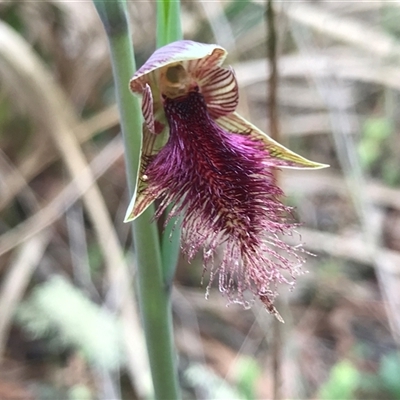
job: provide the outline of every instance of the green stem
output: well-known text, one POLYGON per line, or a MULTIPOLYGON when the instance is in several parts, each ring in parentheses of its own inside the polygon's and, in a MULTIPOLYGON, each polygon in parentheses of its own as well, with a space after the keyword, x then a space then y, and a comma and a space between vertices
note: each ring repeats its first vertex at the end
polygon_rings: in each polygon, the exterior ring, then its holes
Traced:
MULTIPOLYGON (((149 223, 154 213, 154 207, 149 207, 133 224, 133 234, 138 273, 139 299, 152 375, 155 395, 155 399, 180 399, 173 339, 171 304, 169 287, 165 287, 159 238, 156 223, 149 223)), ((132 195, 136 182, 141 150, 142 134, 142 119, 139 101, 130 92, 128 86, 129 81, 136 69, 134 59, 133 46, 126 16, 125 1, 93 0, 107 33, 109 44, 118 105, 121 117, 121 129, 124 134, 126 167, 129 187, 132 195)))
MULTIPOLYGON (((182 39, 182 34, 180 14, 180 0, 157 0, 157 47, 163 46, 171 42, 182 39)), ((172 218, 167 225, 162 235, 161 246, 163 270, 165 284, 168 286, 172 285, 179 256, 180 249, 179 245, 181 232, 180 223, 176 218, 172 218)), ((165 214, 168 215, 172 207, 168 207, 165 214)))

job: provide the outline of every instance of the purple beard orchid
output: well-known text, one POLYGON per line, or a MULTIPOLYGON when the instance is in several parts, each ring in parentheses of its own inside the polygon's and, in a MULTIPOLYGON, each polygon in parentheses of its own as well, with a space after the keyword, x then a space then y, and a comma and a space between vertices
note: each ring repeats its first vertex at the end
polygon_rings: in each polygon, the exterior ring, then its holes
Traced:
POLYGON ((248 306, 245 293, 249 291, 263 302, 267 310, 280 318, 273 304, 278 283, 292 284, 303 262, 301 246, 292 247, 280 239, 280 235, 291 235, 296 225, 290 222, 291 208, 281 203, 282 190, 277 186, 274 170, 281 167, 317 169, 327 166, 304 159, 273 140, 235 112, 238 102, 238 87, 233 70, 221 66, 227 54, 221 46, 204 44, 184 40, 172 43, 157 50, 135 74, 130 82, 131 91, 142 96, 142 111, 144 119, 142 153, 137 186, 124 222, 135 220, 156 198, 160 201, 154 217, 159 218, 168 205, 173 204, 167 219, 177 216, 181 217, 182 231, 181 238, 182 248, 190 260, 202 248, 204 268, 210 270, 210 284, 217 273, 219 277, 219 289, 230 301, 248 306), (214 262, 215 251, 221 246, 223 250, 222 261, 214 262))

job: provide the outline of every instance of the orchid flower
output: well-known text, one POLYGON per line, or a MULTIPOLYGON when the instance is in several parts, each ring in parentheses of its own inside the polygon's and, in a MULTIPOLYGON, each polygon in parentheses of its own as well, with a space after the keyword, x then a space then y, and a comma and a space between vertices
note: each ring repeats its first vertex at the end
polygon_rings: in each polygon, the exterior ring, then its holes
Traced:
POLYGON ((304 261, 301 247, 288 245, 281 239, 281 235, 291 235, 296 226, 291 220, 291 208, 281 202, 282 191, 278 186, 273 172, 278 168, 323 168, 327 165, 311 162, 279 144, 235 112, 239 98, 237 81, 233 70, 221 66, 228 53, 220 46, 184 40, 169 44, 155 51, 145 64, 135 73, 130 82, 131 92, 142 96, 143 134, 141 161, 136 190, 127 211, 125 222, 135 220, 155 199, 159 200, 154 218, 159 218, 169 204, 173 204, 166 221, 180 215, 182 228, 181 246, 190 261, 202 248, 204 270, 210 270, 210 285, 216 275, 219 279, 219 290, 232 302, 248 306, 255 296, 262 301, 268 311, 280 317, 273 305, 279 283, 292 284, 304 261), (221 260, 217 262, 214 257, 219 247, 223 248, 221 260), (254 294, 250 300, 246 293, 254 294))

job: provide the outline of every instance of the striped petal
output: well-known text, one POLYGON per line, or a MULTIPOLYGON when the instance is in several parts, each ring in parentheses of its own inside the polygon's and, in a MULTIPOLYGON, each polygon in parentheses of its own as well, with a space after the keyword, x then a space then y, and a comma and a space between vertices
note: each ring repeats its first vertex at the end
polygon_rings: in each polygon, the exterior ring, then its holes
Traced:
POLYGON ((198 70, 200 73, 196 76, 201 92, 205 99, 208 110, 212 118, 216 119, 234 112, 238 104, 239 96, 238 86, 233 69, 214 68, 214 69, 210 71, 198 70))
POLYGON ((249 136, 256 141, 262 141, 265 146, 265 150, 268 151, 269 155, 278 161, 275 165, 283 168, 304 169, 320 169, 328 167, 328 165, 311 161, 299 155, 280 144, 271 138, 255 126, 243 118, 238 113, 234 112, 234 113, 224 116, 216 120, 219 126, 225 129, 229 132, 249 136))
POLYGON ((144 85, 144 89, 142 95, 142 114, 145 122, 150 132, 155 133, 155 122, 154 115, 153 98, 150 86, 147 83, 144 85))

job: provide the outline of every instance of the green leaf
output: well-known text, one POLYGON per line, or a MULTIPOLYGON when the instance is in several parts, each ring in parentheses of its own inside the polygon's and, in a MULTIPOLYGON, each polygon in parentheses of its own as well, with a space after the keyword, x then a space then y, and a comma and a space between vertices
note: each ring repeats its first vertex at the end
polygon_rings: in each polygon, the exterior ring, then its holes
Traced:
POLYGON ((396 398, 400 398, 400 357, 396 354, 390 354, 383 357, 380 367, 379 374, 386 388, 395 395, 396 398))
POLYGON ((372 118, 369 118, 365 121, 363 129, 363 138, 370 138, 380 142, 381 141, 387 138, 391 135, 393 129, 392 125, 388 119, 384 117, 376 117, 372 118))
POLYGON ((236 365, 235 374, 237 377, 238 385, 237 383, 238 388, 245 398, 250 400, 256 398, 255 387, 257 381, 262 373, 261 369, 257 362, 253 359, 248 357, 241 357, 238 361, 236 365))
POLYGON ((328 381, 321 387, 318 398, 322 400, 341 400, 345 399, 348 400, 353 399, 353 394, 360 382, 360 372, 355 368, 351 362, 347 360, 343 360, 334 365, 331 371, 328 381))
POLYGON ((83 385, 74 385, 68 392, 68 400, 93 400, 93 396, 90 390, 87 386, 83 385))
POLYGON ((364 167, 370 167, 373 163, 377 161, 380 156, 381 152, 380 146, 375 139, 367 138, 360 142, 358 148, 358 152, 361 162, 364 167))
POLYGON ((398 165, 398 160, 393 156, 390 158, 386 159, 382 166, 382 175, 384 183, 388 185, 393 187, 398 185, 400 181, 400 173, 398 165))

